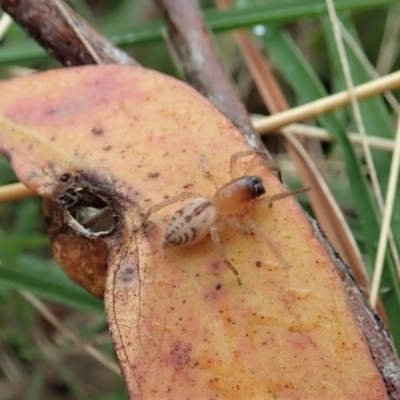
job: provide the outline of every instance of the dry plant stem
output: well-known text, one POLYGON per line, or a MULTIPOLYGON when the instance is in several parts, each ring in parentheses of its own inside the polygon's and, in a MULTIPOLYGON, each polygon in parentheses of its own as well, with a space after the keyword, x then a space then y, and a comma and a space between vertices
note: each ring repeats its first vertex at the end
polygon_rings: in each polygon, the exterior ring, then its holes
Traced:
MULTIPOLYGON (((363 51, 343 24, 339 20, 340 31, 344 39, 348 45, 352 50, 358 59, 364 66, 371 77, 375 79, 381 76, 373 66, 368 59, 363 51)), ((400 112, 400 106, 395 96, 390 92, 385 92, 384 96, 395 112, 400 112)))
POLYGON ((336 13, 335 7, 332 0, 326 0, 329 15, 340 60, 347 87, 351 100, 355 122, 356 122, 359 132, 362 138, 362 146, 371 178, 372 185, 375 195, 377 198, 381 213, 383 212, 384 205, 375 166, 373 161, 372 154, 367 142, 365 140, 367 136, 363 122, 360 109, 354 91, 354 85, 342 38, 338 19, 336 13))
POLYGON ((99 65, 103 64, 101 59, 94 49, 89 41, 85 37, 78 26, 75 23, 73 19, 72 13, 69 12, 62 0, 52 0, 59 10, 65 19, 71 29, 73 30, 77 37, 84 46, 92 58, 94 62, 99 65))
POLYGON ((44 303, 35 296, 30 293, 23 291, 19 292, 45 319, 83 350, 85 352, 111 371, 120 374, 120 370, 118 366, 112 361, 108 359, 98 350, 91 345, 87 344, 83 341, 69 328, 58 319, 49 309, 44 303))
POLYGON ((400 8, 398 3, 391 10, 388 14, 386 22, 380 49, 379 54, 377 60, 376 69, 379 74, 383 75, 389 72, 393 65, 396 59, 400 49, 399 45, 398 40, 400 29, 400 8))
MULTIPOLYGON (((314 126, 303 124, 291 124, 281 129, 282 132, 287 132, 297 136, 329 142, 334 142, 335 139, 328 130, 314 126)), ((369 146, 374 149, 392 152, 394 148, 394 141, 390 139, 386 139, 374 136, 368 136, 366 140, 369 146)), ((353 144, 360 145, 362 140, 359 134, 350 132, 348 136, 350 140, 353 144)), ((261 119, 257 119, 254 121, 261 121, 261 119)))
POLYGON ((13 355, 9 353, 8 346, 4 343, 2 338, 0 338, 0 352, 1 356, 0 361, 0 370, 5 379, 10 383, 15 385, 19 385, 23 384, 23 382, 27 377, 25 373, 24 374, 24 369, 21 362, 13 355))
MULTIPOLYGON (((286 110, 289 108, 285 97, 280 89, 276 84, 274 77, 268 64, 268 60, 264 58, 260 57, 260 53, 254 42, 247 31, 239 31, 234 34, 235 39, 239 46, 242 54, 260 93, 260 94, 266 105, 270 114, 276 114, 286 110)), ((216 2, 223 7, 229 6, 229 1, 224 0, 220 0, 216 2)))
POLYGON ((37 194, 30 190, 21 183, 15 183, 13 184, 5 185, 0 187, 0 204, 5 203, 12 202, 18 200, 35 196, 37 194))
POLYGON ((193 86, 213 103, 218 109, 222 113, 232 121, 246 139, 250 146, 259 150, 264 148, 259 135, 253 128, 247 112, 223 69, 204 21, 196 0, 155 0, 169 27, 169 34, 177 54, 181 60, 185 74, 189 77, 191 85, 193 86))
MULTIPOLYGON (((342 91, 319 100, 288 110, 271 116, 260 121, 255 121, 254 124, 256 128, 261 134, 275 131, 286 125, 317 117, 320 115, 328 113, 342 107, 348 106, 351 102, 351 97, 348 91, 342 91)), ((357 100, 361 101, 390 90, 395 90, 400 88, 400 72, 396 72, 355 87, 354 92, 357 100)))
POLYGON ((388 186, 383 218, 375 264, 370 296, 370 302, 372 307, 376 307, 376 305, 378 298, 381 279, 384 263, 384 257, 386 252, 387 242, 389 240, 390 230, 390 226, 395 197, 397 186, 400 164, 400 118, 398 118, 398 122, 396 135, 395 146, 392 159, 388 186))
POLYGON ((3 13, 0 18, 0 40, 1 40, 11 25, 12 24, 12 20, 8 14, 4 13, 3 13))
MULTIPOLYGON (((81 39, 70 25, 64 14, 55 1, 47 0, 0 0, 0 7, 7 13, 31 36, 50 54, 65 66, 92 64, 96 62, 81 39)), ((124 52, 116 47, 94 29, 68 6, 63 2, 62 7, 69 16, 70 20, 90 45, 101 61, 105 64, 110 64, 115 63, 127 65, 132 65, 137 63, 124 52)))

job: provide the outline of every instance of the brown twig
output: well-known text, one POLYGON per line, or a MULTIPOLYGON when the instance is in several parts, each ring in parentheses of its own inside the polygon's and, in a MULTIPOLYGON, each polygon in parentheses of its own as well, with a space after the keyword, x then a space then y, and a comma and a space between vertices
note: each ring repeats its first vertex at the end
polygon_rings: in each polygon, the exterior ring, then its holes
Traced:
POLYGON ((195 0, 155 0, 161 11, 169 27, 169 32, 176 51, 181 60, 185 72, 193 86, 213 103, 240 131, 252 147, 259 149, 265 149, 259 135, 252 126, 248 113, 239 98, 220 62, 211 38, 195 0))
POLYGON ((82 65, 98 63, 99 59, 104 64, 116 64, 133 65, 137 63, 123 51, 119 49, 94 29, 67 5, 59 0, 0 0, 0 8, 9 15, 52 56, 65 66, 82 65), (96 61, 94 53, 99 57, 96 61))

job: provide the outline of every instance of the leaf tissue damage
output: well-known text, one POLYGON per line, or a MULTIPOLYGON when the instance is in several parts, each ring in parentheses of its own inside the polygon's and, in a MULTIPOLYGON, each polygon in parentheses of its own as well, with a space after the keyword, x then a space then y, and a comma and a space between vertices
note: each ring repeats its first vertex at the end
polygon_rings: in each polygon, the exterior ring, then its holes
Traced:
POLYGON ((101 238, 114 232, 118 224, 117 207, 113 204, 112 197, 106 194, 108 190, 100 184, 95 184, 96 179, 78 176, 72 180, 70 175, 66 173, 60 177, 61 184, 59 190, 60 195, 54 201, 50 198, 44 198, 44 210, 46 218, 54 256, 70 278, 97 297, 103 298, 105 287, 105 280, 107 268, 108 246, 101 238))
MULTIPOLYGON (((239 133, 213 106, 187 85, 161 74, 138 67, 106 66, 89 66, 40 73, 24 78, 0 82, 0 112, 0 151, 7 156, 19 179, 43 197, 54 254, 69 276, 99 298, 104 296, 111 336, 131 398, 178 399, 182 398, 345 399, 386 399, 385 388, 349 307, 341 281, 294 200, 288 198, 269 206, 250 209, 248 214, 274 241, 273 250, 259 232, 229 228, 221 232, 221 241, 228 258, 239 272, 242 285, 222 262, 209 238, 189 248, 160 249, 165 222, 183 205, 178 203, 159 210, 142 229, 133 232, 150 206, 187 190, 209 198, 215 191, 214 185, 203 177, 200 165, 202 155, 207 159, 209 170, 223 182, 229 182, 229 161, 232 154, 249 149, 239 133), (290 267, 283 269, 279 251, 290 267)), ((258 163, 254 174, 260 176, 269 196, 284 189, 269 169, 258 163)), ((256 155, 238 165, 242 174, 256 155)))

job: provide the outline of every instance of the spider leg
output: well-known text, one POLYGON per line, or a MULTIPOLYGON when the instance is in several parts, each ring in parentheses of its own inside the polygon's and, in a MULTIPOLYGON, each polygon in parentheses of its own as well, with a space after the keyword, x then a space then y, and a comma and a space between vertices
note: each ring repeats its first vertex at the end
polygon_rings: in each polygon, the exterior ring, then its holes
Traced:
POLYGON ((243 151, 237 152, 232 155, 230 159, 230 170, 231 178, 234 179, 238 178, 241 176, 238 172, 238 160, 241 158, 257 153, 257 151, 253 150, 246 150, 248 151, 243 151))
POLYGON ((240 233, 244 235, 247 234, 251 233, 251 229, 243 224, 239 222, 239 217, 236 215, 230 217, 225 219, 224 224, 229 226, 233 228, 240 233))
POLYGON ((216 188, 218 188, 221 186, 221 182, 209 171, 206 158, 204 154, 202 154, 201 157, 201 164, 200 162, 202 172, 205 179, 206 179, 213 183, 216 188))
MULTIPOLYGON (((282 255, 270 235, 251 218, 248 214, 241 215, 244 224, 240 223, 239 219, 233 220, 228 219, 226 222, 232 225, 236 226, 236 228, 242 231, 248 232, 252 230, 257 232, 262 235, 270 248, 274 253, 278 260, 286 270, 290 269, 291 267, 282 255)), ((270 208, 275 201, 281 200, 287 197, 302 193, 311 189, 309 188, 302 188, 300 189, 294 190, 276 194, 269 196, 256 200, 253 204, 254 207, 258 207, 261 205, 268 204, 270 208)))
POLYGON ((227 258, 226 254, 219 237, 217 225, 213 224, 210 229, 210 233, 211 239, 220 257, 228 268, 234 273, 237 278, 238 284, 241 285, 241 281, 239 277, 239 274, 235 267, 232 264, 227 258))
MULTIPOLYGON (((238 171, 238 160, 244 157, 255 154, 261 155, 265 155, 265 151, 258 151, 253 149, 251 150, 242 151, 232 154, 230 161, 230 173, 233 180, 242 176, 238 171)), ((262 159, 255 162, 246 170, 245 174, 250 176, 250 171, 256 169, 259 165, 266 166, 271 170, 275 172, 281 182, 282 180, 280 168, 275 165, 264 159, 262 159)))
POLYGON ((143 227, 151 215, 159 210, 163 208, 179 201, 185 200, 189 198, 196 197, 202 197, 197 194, 196 194, 189 192, 182 192, 167 199, 150 207, 146 213, 143 217, 141 223, 135 226, 133 229, 134 232, 143 227))
POLYGON ((258 199, 253 203, 254 207, 258 207, 261 205, 268 204, 270 208, 271 207, 275 201, 281 200, 287 197, 296 195, 307 191, 311 189, 312 188, 300 188, 302 189, 298 189, 284 192, 265 197, 258 199))
POLYGON ((251 230, 255 231, 262 235, 267 243, 267 244, 273 252, 277 258, 280 264, 287 270, 288 270, 292 267, 291 266, 285 259, 282 255, 277 246, 274 242, 270 235, 261 227, 248 215, 243 215, 243 219, 245 223, 246 227, 243 227, 244 229, 251 230))

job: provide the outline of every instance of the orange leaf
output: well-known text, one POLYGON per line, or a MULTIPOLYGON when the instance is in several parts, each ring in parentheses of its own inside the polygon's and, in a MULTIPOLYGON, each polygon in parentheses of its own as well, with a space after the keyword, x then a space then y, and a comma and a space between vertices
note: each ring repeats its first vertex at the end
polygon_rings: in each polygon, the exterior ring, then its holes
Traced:
MULTIPOLYGON (((59 227, 80 238, 66 216, 66 190, 78 192, 83 188, 99 196, 116 215, 112 231, 95 237, 108 245, 109 256, 105 297, 107 316, 114 345, 131 398, 150 399, 206 398, 321 399, 386 399, 385 389, 350 309, 341 281, 294 199, 288 198, 269 206, 252 207, 246 212, 273 241, 273 251, 262 232, 243 233, 230 226, 220 233, 227 256, 240 274, 242 285, 238 285, 235 276, 222 262, 209 238, 191 247, 164 250, 159 247, 166 221, 183 204, 177 203, 164 208, 150 216, 148 225, 134 233, 134 229, 150 206, 185 191, 211 196, 215 191, 213 184, 204 178, 200 166, 202 154, 206 157, 210 171, 224 182, 230 182, 229 163, 231 155, 249 148, 236 129, 209 103, 190 87, 167 76, 138 67, 106 66, 89 66, 47 72, 24 78, 0 83, 0 91, 8 95, 0 97, 0 147, 23 183, 54 203, 59 227), (282 259, 290 265, 290 269, 283 268, 282 259)), ((262 178, 268 194, 280 192, 284 189, 267 167, 258 164, 251 173, 262 178)), ((242 174, 257 157, 250 156, 238 165, 242 174)), ((80 233, 93 240, 93 233, 89 229, 80 233)))

